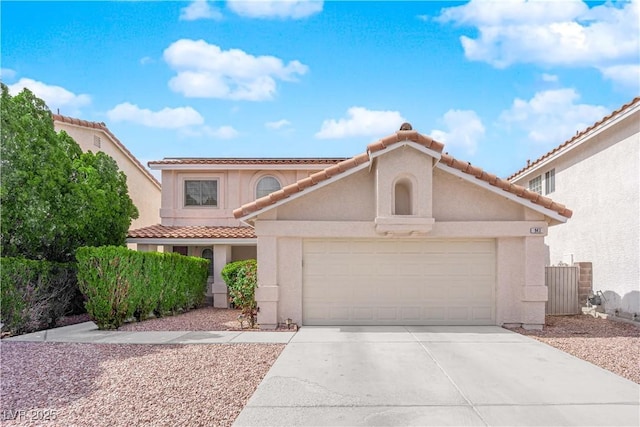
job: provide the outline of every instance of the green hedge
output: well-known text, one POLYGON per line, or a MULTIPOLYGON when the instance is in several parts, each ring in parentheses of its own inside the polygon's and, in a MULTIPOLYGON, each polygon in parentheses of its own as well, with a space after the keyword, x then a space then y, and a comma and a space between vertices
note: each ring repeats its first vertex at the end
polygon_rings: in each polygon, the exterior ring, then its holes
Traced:
POLYGON ((257 311, 257 304, 255 300, 255 289, 257 285, 257 263, 255 259, 246 260, 233 262, 226 265, 221 272, 221 276, 227 285, 230 297, 236 307, 240 308, 245 318, 249 323, 250 327, 254 327, 257 311))
POLYGON ((138 252, 121 247, 107 246, 105 247, 84 247, 77 250, 76 255, 78 263, 78 284, 86 299, 85 305, 88 313, 100 329, 116 329, 127 319, 133 316, 142 321, 150 315, 163 316, 198 306, 204 301, 208 271, 208 261, 202 258, 188 257, 173 253, 138 252))
POLYGON ((60 318, 74 311, 78 304, 81 297, 77 286, 75 265, 7 257, 2 257, 0 261, 0 274, 1 292, 0 307, 2 330, 9 332, 13 335, 27 333, 55 326, 60 318))

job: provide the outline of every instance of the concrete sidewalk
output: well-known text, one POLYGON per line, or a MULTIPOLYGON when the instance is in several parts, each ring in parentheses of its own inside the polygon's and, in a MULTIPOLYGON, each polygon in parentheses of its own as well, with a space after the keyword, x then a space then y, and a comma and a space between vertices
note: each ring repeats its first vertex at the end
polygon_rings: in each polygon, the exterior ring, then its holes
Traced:
POLYGON ((445 426, 638 426, 640 422, 640 386, 630 381, 543 343, 499 327, 408 327, 303 327, 287 345, 234 423, 237 427, 270 425, 289 426, 445 426))
POLYGON ((229 343, 288 343, 297 332, 225 331, 155 331, 139 332, 117 331, 100 331, 92 321, 78 324, 46 330, 3 339, 2 341, 42 342, 59 342, 117 344, 206 344, 229 343))

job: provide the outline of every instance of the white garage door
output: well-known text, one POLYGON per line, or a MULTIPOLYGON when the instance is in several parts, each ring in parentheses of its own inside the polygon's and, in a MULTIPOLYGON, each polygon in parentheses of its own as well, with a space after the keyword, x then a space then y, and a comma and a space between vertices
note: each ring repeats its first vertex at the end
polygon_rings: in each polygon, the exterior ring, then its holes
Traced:
POLYGON ((495 325, 495 240, 370 240, 334 239, 329 240, 305 240, 304 245, 303 270, 303 325, 495 325))

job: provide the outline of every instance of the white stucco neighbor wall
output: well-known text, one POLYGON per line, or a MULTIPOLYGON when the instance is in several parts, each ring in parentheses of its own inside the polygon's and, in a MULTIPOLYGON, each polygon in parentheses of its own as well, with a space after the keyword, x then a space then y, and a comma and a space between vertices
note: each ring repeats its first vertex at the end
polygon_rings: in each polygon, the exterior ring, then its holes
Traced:
MULTIPOLYGON (((540 329, 544 323, 545 305, 547 289, 544 283, 544 265, 545 251, 543 239, 549 227, 544 216, 510 200, 473 185, 442 171, 433 171, 433 214, 437 217, 432 229, 425 234, 396 236, 379 234, 375 223, 380 195, 376 193, 377 171, 361 170, 293 200, 259 214, 255 222, 255 230, 258 237, 258 285, 256 296, 259 306, 258 321, 262 328, 272 328, 289 318, 298 324, 302 322, 303 243, 307 238, 410 239, 449 239, 493 238, 496 245, 496 325, 515 324, 540 329), (530 235, 531 227, 543 229, 543 235, 530 235)), ((385 176, 392 177, 408 172, 418 176, 409 165, 413 165, 419 170, 425 166, 420 162, 394 161, 381 164, 394 170, 385 171, 385 176)), ((423 175, 424 197, 431 197, 431 173, 427 181, 423 175)), ((431 162, 427 155, 406 151, 404 155, 426 157, 431 168, 431 162)))
POLYGON ((548 195, 556 201, 564 204, 574 211, 573 217, 565 224, 550 229, 546 241, 549 251, 548 264, 555 265, 559 263, 592 262, 593 270, 593 291, 603 291, 606 299, 605 311, 627 317, 640 314, 640 111, 589 138, 573 149, 521 177, 515 183, 526 186, 529 180, 555 168, 555 192, 548 195))
POLYGON ((129 194, 139 213, 139 218, 131 222, 130 230, 160 223, 159 213, 161 197, 161 189, 146 176, 134 162, 119 149, 106 133, 98 129, 93 129, 64 122, 54 121, 56 131, 64 130, 68 134, 79 144, 83 152, 91 151, 95 153, 100 151, 112 157, 116 162, 120 170, 124 172, 127 177, 127 183, 129 194), (100 137, 100 147, 94 146, 94 136, 100 137))

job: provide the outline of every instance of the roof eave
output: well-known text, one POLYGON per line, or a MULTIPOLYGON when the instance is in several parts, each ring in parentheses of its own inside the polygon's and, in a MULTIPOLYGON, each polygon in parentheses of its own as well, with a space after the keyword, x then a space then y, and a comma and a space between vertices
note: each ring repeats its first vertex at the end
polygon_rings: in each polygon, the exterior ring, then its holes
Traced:
POLYGON ((180 238, 171 238, 159 237, 151 238, 147 237, 143 238, 130 237, 126 239, 126 243, 137 244, 166 245, 222 245, 245 246, 252 246, 257 244, 257 238, 180 238))
POLYGON ((537 159, 529 166, 524 168, 507 178, 508 181, 517 181, 535 173, 543 169, 551 163, 582 145, 590 140, 595 136, 607 130, 618 123, 627 119, 632 115, 640 110, 640 98, 636 98, 632 104, 623 110, 596 126, 580 135, 574 140, 569 140, 560 145, 561 149, 557 147, 537 159))
MULTIPOLYGON (((438 163, 436 167, 465 180, 466 181, 479 186, 492 192, 524 206, 528 208, 544 215, 557 223, 565 223, 569 218, 566 217, 553 210, 544 207, 510 192, 504 190, 485 181, 478 179, 474 176, 442 163, 438 163)), ((553 226, 557 224, 549 224, 553 226)))
POLYGON ((330 178, 313 185, 287 197, 248 214, 238 217, 237 219, 253 226, 255 222, 255 218, 261 214, 297 199, 302 196, 324 187, 339 180, 362 170, 368 167, 372 159, 369 160, 330 178))
POLYGON ((236 170, 318 170, 322 170, 326 168, 327 164, 250 164, 244 164, 240 165, 234 164, 173 164, 160 164, 149 162, 148 165, 150 169, 155 170, 200 170, 213 171, 236 170))

